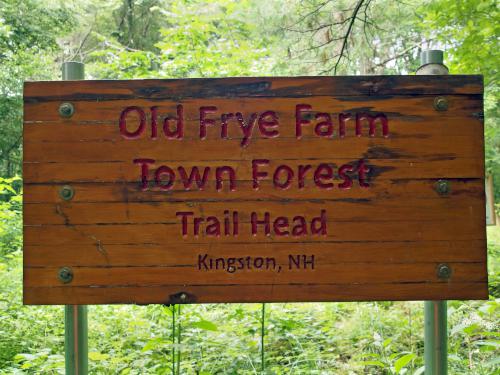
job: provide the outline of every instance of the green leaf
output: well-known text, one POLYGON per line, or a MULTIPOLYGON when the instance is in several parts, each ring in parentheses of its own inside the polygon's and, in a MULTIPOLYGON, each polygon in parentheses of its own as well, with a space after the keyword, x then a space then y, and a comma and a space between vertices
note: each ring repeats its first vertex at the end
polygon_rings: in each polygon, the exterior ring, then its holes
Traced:
POLYGON ((144 352, 153 349, 158 349, 158 348, 167 344, 168 344, 168 342, 162 338, 156 338, 149 340, 144 346, 142 350, 144 352))
POLYGON ((389 339, 384 340, 382 344, 384 348, 390 345, 393 340, 392 338, 387 338, 389 339))
POLYGON ((88 355, 89 359, 93 360, 94 361, 100 361, 108 359, 110 356, 107 354, 102 353, 98 352, 89 352, 88 355))
POLYGON ((409 353, 402 356, 395 361, 394 366, 396 373, 399 373, 401 370, 403 368, 417 356, 413 353, 409 353))
POLYGON ((16 192, 10 185, 4 184, 0 184, 0 193, 2 193, 6 190, 14 194, 16 194, 16 192))
POLYGON ((383 362, 376 360, 370 360, 368 361, 362 361, 361 364, 367 366, 371 366, 386 367, 386 366, 383 362))
POLYGON ((173 307, 166 306, 163 308, 163 312, 167 315, 172 316, 173 314, 173 307))
POLYGON ((471 335, 475 333, 475 332, 479 330, 479 328, 478 324, 475 323, 463 328, 463 332, 469 335, 471 335))
POLYGON ((217 331, 218 329, 217 325, 209 321, 205 320, 199 320, 201 321, 191 323, 192 326, 196 328, 199 328, 205 330, 213 331, 217 331))
POLYGON ((479 346, 480 346, 480 351, 483 352, 494 351, 500 348, 500 341, 498 340, 481 340, 474 343, 479 346))
POLYGON ((18 353, 14 358, 14 359, 16 362, 29 361, 33 361, 36 357, 35 355, 27 353, 18 353))
POLYGON ((500 356, 498 356, 484 363, 484 366, 487 367, 491 367, 495 366, 495 367, 500 364, 500 356))

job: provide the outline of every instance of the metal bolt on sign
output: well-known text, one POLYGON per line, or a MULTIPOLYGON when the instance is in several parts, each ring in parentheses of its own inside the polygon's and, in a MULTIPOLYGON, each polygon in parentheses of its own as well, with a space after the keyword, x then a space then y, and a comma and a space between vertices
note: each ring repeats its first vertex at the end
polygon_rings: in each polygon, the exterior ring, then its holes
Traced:
POLYGON ((60 269, 59 268, 58 274, 59 280, 64 283, 70 283, 73 279, 73 272, 71 268, 69 267, 64 267, 60 269))
POLYGON ((433 105, 435 110, 438 111, 447 111, 448 107, 448 100, 444 97, 435 97, 433 105))
POLYGON ((445 180, 438 180, 435 187, 436 191, 441 195, 447 195, 450 191, 450 185, 449 181, 445 180))
POLYGON ((437 268, 437 276, 441 279, 449 279, 451 276, 452 272, 451 268, 448 264, 442 263, 444 264, 439 264, 437 268))
POLYGON ((74 106, 72 103, 64 102, 66 103, 62 103, 59 107, 59 113, 61 117, 69 118, 70 117, 74 114, 75 110, 74 106))
POLYGON ((59 194, 61 198, 62 199, 67 201, 72 199, 74 196, 74 190, 71 186, 67 185, 65 185, 60 188, 59 194))

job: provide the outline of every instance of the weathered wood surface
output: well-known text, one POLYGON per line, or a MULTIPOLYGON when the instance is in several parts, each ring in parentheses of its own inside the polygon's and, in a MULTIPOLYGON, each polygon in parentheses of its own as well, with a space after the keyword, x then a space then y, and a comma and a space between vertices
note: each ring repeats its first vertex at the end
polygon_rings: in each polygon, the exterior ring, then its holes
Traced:
MULTIPOLYGON (((25 84, 24 157, 24 302, 30 304, 170 303, 191 302, 322 301, 448 299, 487 298, 487 275, 486 268, 482 78, 477 76, 384 76, 380 77, 319 77, 120 81, 32 82, 25 84), (241 112, 247 124, 251 113, 274 111, 279 119, 279 137, 265 137, 256 126, 244 147, 244 136, 235 119, 229 120, 226 139, 221 139, 220 113, 241 112), (388 118, 389 134, 384 137, 378 123, 373 137, 368 136, 368 125, 364 122, 361 134, 355 135, 355 119, 346 122, 345 137, 339 137, 338 113, 382 113, 388 118), (141 137, 126 140, 119 130, 119 114, 130 105, 145 108, 147 126, 141 137), (162 118, 176 116, 179 103, 184 109, 184 139, 169 140, 162 136, 162 118), (353 187, 340 189, 339 167, 358 164, 361 159, 367 165, 366 186, 362 188, 358 171, 352 174, 353 187), (187 189, 178 169, 211 168, 202 191, 194 183, 187 189), (274 230, 273 221, 282 215, 291 221, 298 215, 307 219, 308 233, 293 234, 291 228, 274 230), (228 219, 227 231, 222 224, 219 235, 208 234, 205 221, 194 236, 193 217, 228 219), (334 131, 331 137, 321 137, 313 133, 316 113, 331 113, 334 131), (155 168, 167 165, 177 176, 171 188, 163 190, 152 182, 155 168), (310 104, 311 125, 302 126, 302 137, 296 138, 296 110, 297 104, 310 104), (273 171, 282 164, 295 172, 290 186, 282 190, 273 181, 273 171), (216 106, 217 113, 208 115, 216 124, 207 128, 206 139, 200 139, 200 106, 216 106), (333 174, 331 188, 319 187, 313 171, 320 165, 328 165, 333 174), (232 191, 225 174, 221 186, 216 185, 215 170, 220 166, 231 167, 236 175, 232 191), (259 158, 270 162, 260 169, 270 174, 255 185, 251 161, 259 158), (140 165, 132 161, 138 158, 155 159, 150 165, 150 183, 143 187, 140 165), (312 235, 309 221, 324 211, 326 232, 312 235), (252 234, 252 212, 261 220, 267 212, 270 217, 270 234, 261 224, 252 234), (150 107, 158 107, 158 137, 151 140, 150 107), (75 105, 75 115, 62 119, 57 109, 63 101, 75 105), (206 269, 200 257, 225 260, 224 269, 206 269), (57 278, 60 267, 72 267, 74 279, 66 285, 57 278), (450 103, 447 111, 436 111, 432 105, 437 96, 444 96, 450 103), (71 201, 62 200, 58 191, 67 184, 76 192, 71 201), (436 270, 444 262, 452 268, 451 278, 439 278, 436 270), (451 189, 446 195, 436 192, 437 180, 448 180, 451 189), (186 234, 177 212, 194 212, 186 220, 186 234), (306 261, 297 268, 290 258, 308 261, 314 255, 314 269, 306 261), (300 183, 298 170, 306 164, 311 166, 300 183), (237 211, 238 234, 234 233, 233 211, 237 211), (235 259, 236 270, 228 268, 228 259, 235 259), (262 258, 262 268, 249 263, 262 258)), ((128 131, 139 125, 139 117, 129 116, 128 131)))

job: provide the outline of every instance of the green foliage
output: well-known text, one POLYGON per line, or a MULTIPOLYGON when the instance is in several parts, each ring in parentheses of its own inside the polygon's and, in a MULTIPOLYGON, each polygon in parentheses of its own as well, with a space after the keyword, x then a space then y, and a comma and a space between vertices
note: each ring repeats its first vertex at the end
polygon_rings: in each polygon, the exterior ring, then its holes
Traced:
POLYGON ((58 6, 54 7, 34 0, 15 1, 17 0, 0 0, 0 16, 2 28, 0 28, 0 52, 3 54, 9 51, 15 53, 24 50, 36 51, 37 50, 58 50, 58 46, 56 38, 63 32, 68 31, 72 24, 69 10, 58 6))
POLYGON ((269 70, 270 64, 267 37, 258 34, 248 17, 252 11, 251 2, 247 1, 236 2, 228 0, 214 2, 181 1, 167 13, 173 26, 162 30, 162 40, 157 45, 161 51, 160 70, 163 77, 205 77, 250 75, 261 74, 269 70))
POLYGON ((22 247, 22 194, 19 187, 18 187, 20 179, 19 177, 7 178, 0 178, 0 259, 7 259, 9 255, 20 252, 22 247))
POLYGON ((457 301, 449 303, 448 318, 452 326, 450 333, 449 350, 451 354, 449 357, 450 367, 452 370, 458 372, 467 367, 471 373, 488 375, 494 373, 495 369, 498 369, 498 363, 494 362, 500 346, 499 321, 500 305, 499 300, 492 300, 485 303, 473 302, 466 304, 457 301))
POLYGON ((145 0, 139 1, 123 0, 119 8, 113 12, 115 22, 120 26, 112 34, 120 44, 128 47, 132 49, 151 51, 155 50, 155 43, 159 40, 160 34, 160 29, 163 23, 164 15, 161 11, 163 7, 168 6, 168 2, 160 0, 145 0))
POLYGON ((64 351, 64 321, 63 308, 59 306, 42 307, 22 306, 22 255, 19 250, 5 255, 0 265, 0 374, 6 374, 21 373, 21 369, 30 373, 40 373, 49 374, 59 372, 65 366, 62 358, 64 351))
POLYGON ((500 230, 498 230, 498 227, 490 227, 487 232, 489 241, 488 242, 488 275, 489 291, 491 296, 495 298, 500 298, 500 230))
POLYGON ((168 10, 162 9, 157 6, 150 9, 150 13, 159 13, 169 23, 159 29, 161 37, 155 46, 158 53, 154 53, 149 50, 134 50, 124 48, 117 44, 90 54, 90 61, 94 63, 90 69, 91 74, 97 77, 116 78, 144 78, 148 77, 163 78, 231 76, 253 75, 262 74, 269 71, 273 61, 270 57, 269 38, 259 33, 255 26, 249 21, 248 16, 252 11, 252 2, 246 1, 236 2, 229 0, 207 2, 203 1, 175 1, 168 10))

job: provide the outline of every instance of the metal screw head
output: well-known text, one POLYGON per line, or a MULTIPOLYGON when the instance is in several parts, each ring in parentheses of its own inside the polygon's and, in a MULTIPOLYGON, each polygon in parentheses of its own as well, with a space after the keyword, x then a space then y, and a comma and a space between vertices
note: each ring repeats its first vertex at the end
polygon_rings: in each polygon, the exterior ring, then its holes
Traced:
POLYGON ((449 181, 445 180, 438 180, 435 187, 436 191, 441 195, 447 195, 450 191, 450 186, 449 181))
POLYGON ((75 109, 72 103, 64 102, 66 103, 62 103, 59 107, 59 112, 60 116, 68 118, 72 116, 74 114, 75 110, 75 109))
POLYGON ((74 196, 74 190, 71 186, 67 185, 65 185, 61 187, 59 191, 60 198, 67 201, 72 199, 74 196))
POLYGON ((73 272, 71 268, 67 267, 62 267, 64 268, 59 269, 58 274, 59 280, 64 283, 70 283, 73 279, 73 272))
POLYGON ((448 100, 444 97, 437 97, 434 99, 434 103, 433 105, 435 110, 438 111, 446 111, 448 108, 448 100))
POLYGON ((442 263, 444 264, 439 264, 437 268, 437 274, 438 278, 443 279, 449 279, 451 276, 452 272, 451 268, 448 264, 442 263))

